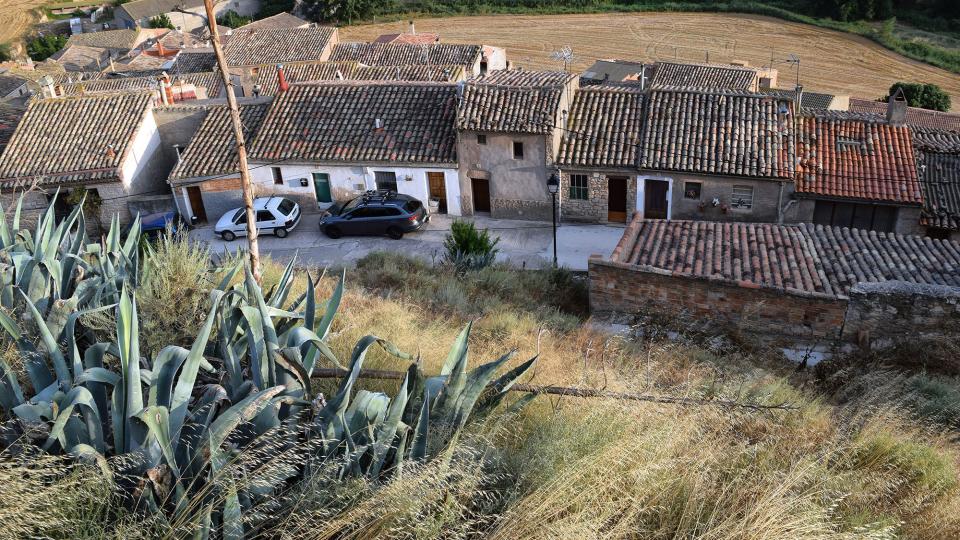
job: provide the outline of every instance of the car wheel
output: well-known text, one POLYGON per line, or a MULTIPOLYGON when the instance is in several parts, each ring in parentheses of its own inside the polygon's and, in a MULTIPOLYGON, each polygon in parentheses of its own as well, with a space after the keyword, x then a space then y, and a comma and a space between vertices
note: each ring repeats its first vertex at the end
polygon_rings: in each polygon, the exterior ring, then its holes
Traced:
POLYGON ((280 227, 282 228, 278 228, 274 229, 274 235, 279 238, 284 238, 288 235, 288 231, 284 228, 280 227))
POLYGON ((229 231, 224 231, 221 236, 224 241, 230 242, 234 240, 235 240, 236 236, 233 232, 229 231))
POLYGON ((324 229, 324 233, 331 239, 336 239, 341 238, 342 234, 341 230, 337 227, 333 226, 328 226, 324 229))
POLYGON ((387 231, 388 236, 393 239, 398 240, 403 237, 404 233, 400 228, 396 227, 390 227, 387 231))

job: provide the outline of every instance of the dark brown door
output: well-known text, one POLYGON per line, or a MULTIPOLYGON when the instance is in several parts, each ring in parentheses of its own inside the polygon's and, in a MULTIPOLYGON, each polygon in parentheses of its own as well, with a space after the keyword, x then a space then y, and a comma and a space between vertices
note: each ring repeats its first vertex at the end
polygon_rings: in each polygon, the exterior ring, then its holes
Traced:
POLYGON ((667 200, 668 182, 660 180, 646 180, 645 185, 644 218, 649 219, 666 219, 668 205, 667 200))
POLYGON ((447 206, 444 173, 440 172, 428 172, 427 175, 429 187, 429 194, 431 199, 439 199, 438 210, 439 213, 447 213, 447 206))
POLYGON ((491 208, 490 199, 489 180, 476 178, 471 179, 472 187, 472 191, 474 202, 474 212, 490 212, 491 208))
POLYGON ((627 215, 627 179, 624 177, 608 177, 608 221, 615 222, 625 222, 627 215))
POLYGON ((187 188, 187 192, 190 204, 192 214, 198 222, 206 222, 207 218, 204 207, 200 188, 197 186, 192 186, 187 188))

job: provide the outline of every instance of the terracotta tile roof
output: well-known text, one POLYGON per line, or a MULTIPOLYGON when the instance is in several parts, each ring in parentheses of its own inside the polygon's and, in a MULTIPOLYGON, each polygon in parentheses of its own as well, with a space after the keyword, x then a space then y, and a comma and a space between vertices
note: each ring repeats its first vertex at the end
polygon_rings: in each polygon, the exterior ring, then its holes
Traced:
POLYGON ((18 185, 21 180, 39 178, 43 185, 89 182, 106 182, 118 180, 120 166, 134 136, 151 106, 153 97, 147 93, 123 93, 92 96, 32 100, 0 160, 0 186, 7 187, 18 185))
MULTIPOLYGON (((140 92, 146 90, 156 90, 159 86, 157 75, 146 77, 131 77, 102 79, 62 85, 63 95, 70 96, 89 94, 95 94, 125 92, 140 92)), ((191 84, 207 89, 208 97, 212 98, 219 96, 223 84, 219 74, 209 73, 188 73, 171 77, 171 84, 175 85, 184 83, 191 84)))
POLYGON ((213 71, 217 64, 216 60, 215 53, 211 51, 180 51, 170 69, 174 73, 185 73, 206 72, 213 71))
POLYGON ((668 62, 657 62, 654 67, 654 74, 650 83, 650 88, 676 87, 710 89, 754 90, 757 79, 757 70, 753 68, 721 64, 680 63, 668 62))
POLYGON ((144 18, 150 18, 158 15, 175 11, 178 9, 190 9, 203 6, 203 0, 133 0, 129 2, 121 5, 117 8, 126 12, 132 20, 138 21, 144 18))
POLYGON ((640 153, 639 147, 643 120, 643 95, 638 89, 592 86, 578 90, 571 107, 559 153, 558 163, 573 166, 602 167, 636 167, 640 153))
POLYGON ((124 29, 118 29, 72 35, 68 40, 67 46, 80 46, 97 48, 112 49, 127 51, 135 47, 142 42, 154 36, 153 33, 144 30, 124 29))
POLYGON ((790 100, 769 96, 728 91, 656 90, 648 94, 645 120, 641 140, 641 156, 640 167, 648 169, 672 170, 708 174, 776 178, 793 178, 795 169, 793 125, 793 104, 790 100))
POLYGON ((489 71, 483 75, 474 78, 469 82, 511 86, 528 86, 532 87, 543 86, 564 86, 576 78, 575 74, 559 71, 501 70, 489 71))
POLYGON ((635 220, 627 228, 611 258, 613 262, 630 265, 641 271, 721 281, 745 287, 763 287, 799 294, 817 294, 844 297, 853 285, 860 282, 904 281, 918 283, 960 286, 960 244, 915 236, 809 224, 787 225, 756 223, 727 223, 700 221, 635 220))
POLYGON ((22 109, 16 108, 6 105, 0 105, 0 154, 1 156, 21 119, 24 113, 22 109))
POLYGON ((923 127, 911 126, 911 131, 913 142, 915 148, 939 152, 951 152, 960 153, 960 131, 951 131, 927 128, 923 127))
POLYGON ((827 114, 799 118, 798 125, 798 171, 796 181, 796 193, 832 197, 860 199, 906 204, 918 204, 922 202, 921 192, 918 180, 910 130, 905 126, 894 126, 831 112, 827 114))
POLYGON ((283 12, 275 15, 254 21, 236 29, 238 30, 263 29, 287 29, 304 27, 310 25, 310 22, 286 12, 283 12))
POLYGON ((223 90, 223 81, 219 72, 198 72, 196 73, 185 73, 172 76, 172 84, 177 84, 181 82, 194 85, 200 87, 206 88, 208 99, 216 98, 220 96, 223 90))
MULTIPOLYGON (((338 80, 338 74, 342 75, 344 79, 349 79, 351 74, 357 70, 359 66, 356 62, 312 62, 308 63, 283 63, 285 78, 288 83, 323 81, 329 81, 338 80)), ((278 90, 278 78, 276 64, 259 66, 255 81, 260 87, 262 96, 275 95, 278 90)))
POLYGON ((360 66, 356 71, 352 72, 350 78, 356 80, 401 81, 442 82, 456 82, 464 80, 466 76, 464 65, 406 65, 404 66, 360 66))
POLYGON ((24 79, 16 76, 4 74, 0 74, 0 97, 4 97, 16 90, 28 82, 24 79))
POLYGON ((227 63, 231 66, 249 66, 276 63, 320 60, 325 49, 338 30, 332 27, 309 27, 307 28, 281 29, 258 29, 243 31, 234 31, 224 48, 227 63))
POLYGON ((383 34, 374 40, 374 43, 389 44, 396 44, 419 45, 435 43, 439 41, 440 37, 438 33, 431 33, 419 32, 415 34, 406 33, 383 34))
MULTIPOLYGON (((947 130, 960 130, 960 114, 937 111, 913 107, 907 107, 906 122, 909 125, 947 130)), ((855 112, 876 114, 885 117, 887 110, 888 102, 870 100, 850 97, 848 111, 855 112)))
POLYGON ((473 79, 465 85, 458 115, 458 128, 462 130, 511 133, 549 134, 554 130, 564 89, 562 83, 550 86, 529 84, 532 79, 545 76, 536 72, 529 72, 525 79, 528 84, 520 85, 497 84, 493 82, 499 77, 481 77, 473 79))
MULTIPOLYGON (((173 181, 212 176, 237 172, 239 165, 228 106, 219 105, 210 109, 200 126, 184 150, 180 161, 171 172, 169 178, 173 181)), ((246 141, 250 141, 260 126, 266 114, 269 103, 243 105, 239 106, 241 121, 244 127, 244 136, 246 141)))
POLYGON ((911 127, 914 146, 918 176, 923 194, 924 207, 921 216, 921 225, 954 230, 960 230, 960 132, 938 130, 920 127, 911 127))
POLYGON ((108 65, 110 56, 109 50, 105 48, 99 48, 75 45, 69 45, 51 57, 54 60, 63 66, 66 71, 98 71, 108 65))
POLYGON ((456 113, 457 85, 436 83, 343 82, 326 83, 298 83, 275 99, 250 149, 252 159, 271 161, 285 159, 297 162, 356 162, 456 163, 456 134, 454 120, 456 113), (380 128, 375 127, 377 119, 382 123, 380 128))
POLYGON ((428 45, 419 45, 351 43, 342 42, 334 45, 330 61, 357 61, 367 66, 424 65, 458 65, 471 66, 477 61, 481 54, 481 47, 477 45, 445 44, 440 43, 428 45))
MULTIPOLYGON (((828 109, 832 104, 835 96, 831 94, 804 91, 801 96, 801 109, 808 110, 817 110, 828 109)), ((771 90, 761 90, 761 93, 793 100, 796 98, 796 90, 773 89, 771 90)))

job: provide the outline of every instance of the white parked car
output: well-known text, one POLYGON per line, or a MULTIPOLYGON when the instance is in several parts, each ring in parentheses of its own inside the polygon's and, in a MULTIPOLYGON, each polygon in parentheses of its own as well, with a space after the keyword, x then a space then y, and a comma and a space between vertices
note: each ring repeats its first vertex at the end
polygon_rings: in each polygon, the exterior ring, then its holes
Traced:
MULTIPOLYGON (((256 225, 258 234, 271 233, 282 239, 299 224, 301 216, 301 210, 298 204, 288 199, 280 197, 263 197, 254 200, 254 209, 256 213, 256 225)), ((240 236, 246 236, 247 223, 245 208, 239 208, 228 211, 218 221, 213 231, 225 241, 231 241, 240 236)))

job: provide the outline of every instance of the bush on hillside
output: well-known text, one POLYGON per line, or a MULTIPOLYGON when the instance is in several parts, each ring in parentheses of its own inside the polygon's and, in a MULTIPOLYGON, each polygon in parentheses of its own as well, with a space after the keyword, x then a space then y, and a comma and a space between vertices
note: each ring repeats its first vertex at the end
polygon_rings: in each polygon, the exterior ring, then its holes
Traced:
POLYGON ((887 101, 898 89, 902 90, 910 107, 917 107, 945 112, 950 110, 951 104, 951 97, 937 85, 933 84, 900 82, 896 82, 890 88, 887 96, 884 96, 880 101, 887 101))
POLYGON ((217 19, 217 24, 231 28, 237 28, 250 23, 254 19, 251 17, 243 16, 233 10, 224 11, 217 19))
POLYGON ((499 251, 496 246, 499 242, 499 237, 493 239, 487 230, 478 230, 472 222, 456 220, 452 224, 450 233, 445 237, 444 246, 446 251, 445 260, 452 264, 460 271, 475 270, 489 266, 496 260, 496 256, 499 251))
POLYGON ((4 62, 8 61, 13 60, 12 46, 8 43, 0 43, 0 62, 4 62))
POLYGON ((64 35, 54 34, 49 34, 45 35, 40 35, 30 40, 27 44, 27 52, 31 59, 35 61, 41 61, 46 59, 56 53, 67 44, 68 37, 64 35))
POLYGON ((165 14, 161 14, 156 16, 149 19, 149 24, 150 28, 166 28, 172 30, 176 29, 170 18, 165 14))

